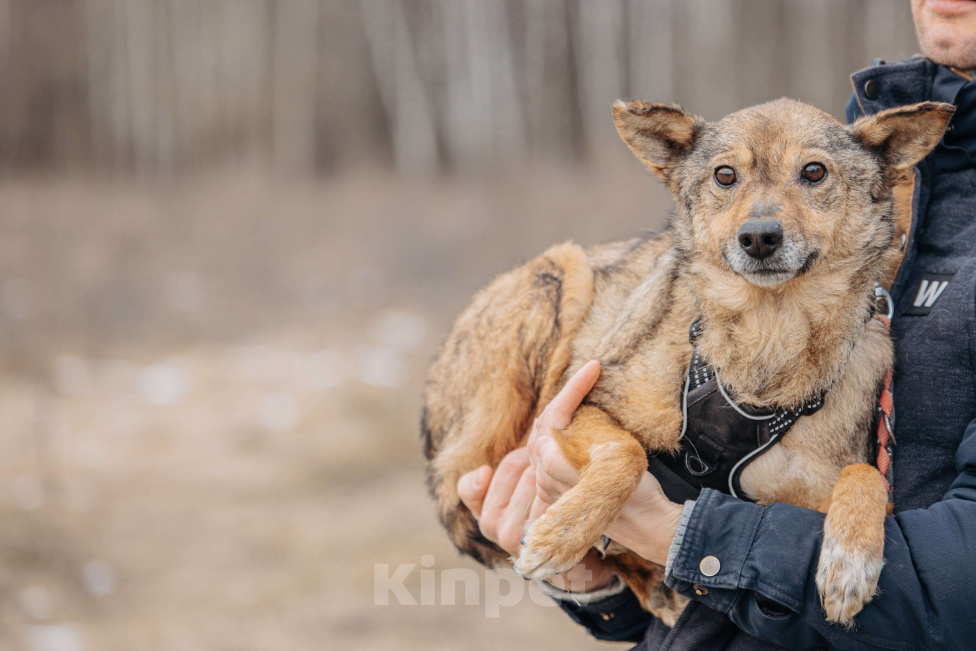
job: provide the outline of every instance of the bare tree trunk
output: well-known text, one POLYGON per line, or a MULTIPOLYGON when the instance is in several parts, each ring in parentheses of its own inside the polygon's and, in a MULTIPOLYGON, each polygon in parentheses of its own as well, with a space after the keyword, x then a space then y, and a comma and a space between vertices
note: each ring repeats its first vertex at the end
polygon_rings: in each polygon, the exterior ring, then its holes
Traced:
POLYGON ((488 138, 481 135, 490 123, 487 92, 478 93, 485 88, 477 84, 485 78, 483 74, 480 79, 475 71, 479 58, 484 56, 477 43, 477 31, 472 28, 471 12, 474 6, 471 0, 459 1, 446 2, 441 5, 444 28, 444 55, 446 62, 446 144, 452 161, 457 168, 463 169, 484 161, 487 157, 482 145, 488 138))
MULTIPOLYGON (((12 20, 13 19, 10 0, 0 0, 0 89, 10 89, 12 80, 11 67, 12 60, 11 51, 12 20)), ((0 94, 0 171, 12 163, 11 156, 8 143, 13 140, 13 132, 12 117, 16 114, 10 101, 5 95, 0 94)))
POLYGON ((380 85, 380 94, 392 123, 393 146, 397 169, 402 173, 413 176, 425 176, 435 173, 439 166, 435 129, 427 95, 417 70, 414 52, 403 6, 398 2, 387 2, 383 0, 365 0, 361 5, 364 25, 376 76, 380 85))
POLYGON ((620 0, 607 0, 601 3, 582 0, 579 5, 579 15, 576 27, 575 39, 578 44, 575 63, 579 71, 579 99, 587 145, 591 149, 604 143, 613 141, 613 129, 610 114, 612 102, 624 94, 625 88, 623 40, 621 35, 625 34, 624 5, 620 0))
POLYGON ((791 47, 788 37, 787 20, 783 3, 771 3, 766 0, 736 0, 734 22, 738 29, 739 36, 736 40, 731 55, 742 74, 736 74, 737 105, 741 106, 776 99, 777 89, 790 84, 788 58, 780 55, 791 47))
POLYGON ((487 61, 490 65, 490 96, 492 100, 493 131, 491 141, 494 160, 518 162, 527 159, 528 148, 523 108, 516 78, 514 47, 509 28, 509 18, 505 3, 498 0, 489 0, 483 4, 487 42, 489 53, 487 61))
POLYGON ((736 64, 730 53, 734 51, 735 39, 733 4, 731 0, 686 0, 676 5, 673 59, 675 67, 676 98, 687 109, 711 119, 716 119, 740 107, 736 81, 736 64))
POLYGON ((870 61, 876 58, 885 58, 890 61, 905 59, 909 58, 919 51, 916 40, 914 26, 910 16, 909 2, 894 4, 885 0, 865 0, 864 5, 864 26, 869 27, 860 31, 861 40, 855 41, 863 43, 864 49, 857 54, 864 60, 857 62, 856 68, 866 67, 870 61))
POLYGON ((171 48, 171 34, 172 26, 171 5, 169 0, 154 0, 153 41, 153 57, 156 63, 154 80, 155 112, 155 158, 157 175, 164 178, 172 178, 175 168, 175 114, 174 97, 177 91, 173 70, 173 58, 171 48))
POLYGON ((10 45, 11 23, 11 0, 0 0, 0 84, 3 84, 7 81, 8 69, 10 62, 10 45))
POLYGON ((530 0, 524 4, 524 73, 526 126, 533 156, 550 158, 563 162, 574 160, 580 141, 578 130, 574 126, 578 112, 579 99, 574 86, 570 30, 570 16, 565 0, 530 0))
POLYGON ((96 166, 104 169, 112 158, 109 143, 110 135, 104 125, 105 117, 109 110, 108 100, 110 83, 109 54, 105 46, 104 25, 109 16, 110 8, 105 0, 87 0, 85 17, 87 72, 86 86, 89 109, 89 149, 92 163, 96 166))
POLYGON ((275 3, 275 24, 273 62, 272 138, 274 167, 280 173, 310 173, 314 170, 315 154, 315 95, 313 91, 316 73, 318 5, 314 0, 280 0, 275 3))
POLYGON ((628 93, 629 98, 659 101, 673 101, 674 93, 672 73, 673 31, 673 0, 628 0, 627 12, 628 74, 628 93))
POLYGON ((131 132, 134 168, 137 174, 145 176, 155 171, 157 167, 156 119, 155 112, 157 100, 154 90, 155 71, 153 57, 153 12, 148 0, 127 0, 125 13, 126 27, 124 31, 128 57, 124 62, 127 67, 126 73, 131 122, 131 132))
POLYGON ((111 132, 113 165, 116 170, 124 170, 131 161, 132 125, 131 120, 129 78, 125 65, 129 55, 125 36, 126 4, 114 1, 111 7, 111 30, 107 33, 111 35, 110 78, 109 93, 110 101, 110 112, 109 125, 111 132))

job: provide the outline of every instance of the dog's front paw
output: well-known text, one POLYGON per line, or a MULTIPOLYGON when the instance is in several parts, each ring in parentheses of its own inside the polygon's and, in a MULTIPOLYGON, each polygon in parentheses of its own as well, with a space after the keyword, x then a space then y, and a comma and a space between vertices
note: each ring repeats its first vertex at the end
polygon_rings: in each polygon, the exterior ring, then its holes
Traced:
POLYGON ((828 621, 840 624, 849 628, 853 626, 853 618, 874 596, 883 563, 883 546, 869 543, 863 539, 875 536, 865 536, 859 541, 844 543, 842 539, 852 537, 834 535, 828 521, 825 531, 816 580, 822 604, 827 616, 828 621))
POLYGON ((523 547, 521 553, 514 563, 515 572, 526 579, 544 580, 570 569, 584 557, 591 545, 582 542, 573 524, 564 524, 547 513, 528 527, 523 537, 523 547))

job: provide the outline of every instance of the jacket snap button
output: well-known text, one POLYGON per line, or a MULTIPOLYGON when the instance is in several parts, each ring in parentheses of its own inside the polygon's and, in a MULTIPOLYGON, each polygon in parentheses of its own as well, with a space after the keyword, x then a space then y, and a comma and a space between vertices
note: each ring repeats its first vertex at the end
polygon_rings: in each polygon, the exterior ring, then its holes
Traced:
POLYGON ((720 560, 713 556, 710 555, 703 558, 700 562, 699 568, 702 574, 708 577, 712 577, 719 573, 721 566, 720 560))
POLYGON ((708 589, 698 584, 693 584, 693 588, 696 595, 703 596, 708 594, 708 589))
POLYGON ((864 85, 864 93, 867 98, 872 100, 876 99, 879 95, 880 91, 880 86, 877 81, 872 79, 867 81, 864 85))

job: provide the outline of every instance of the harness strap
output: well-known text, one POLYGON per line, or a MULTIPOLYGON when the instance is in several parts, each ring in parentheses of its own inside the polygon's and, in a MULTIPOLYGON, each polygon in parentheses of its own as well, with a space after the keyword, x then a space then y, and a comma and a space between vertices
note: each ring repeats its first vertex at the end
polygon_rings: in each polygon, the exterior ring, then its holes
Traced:
MULTIPOLYGON (((666 495, 673 501, 681 502, 696 497, 703 487, 715 488, 746 499, 737 483, 746 466, 781 440, 801 416, 813 414, 824 405, 824 394, 818 395, 797 409, 780 408, 767 412, 737 403, 724 389, 715 370, 698 352, 697 343, 704 331, 700 319, 690 326, 689 338, 694 348, 683 393, 684 422, 681 436, 682 450, 679 457, 648 453, 649 471, 658 478, 666 495)), ((889 494, 893 492, 893 461, 895 442, 893 430, 894 410, 892 390, 892 369, 888 368, 885 374, 878 400, 878 423, 876 433, 877 456, 875 461, 889 494)), ((888 300, 888 313, 877 313, 872 316, 878 319, 890 330, 891 316, 891 298, 878 285, 878 299, 888 300)))
POLYGON ((689 327, 689 340, 693 348, 682 397, 683 426, 680 438, 681 449, 677 455, 648 453, 648 469, 659 481, 666 495, 673 501, 680 502, 695 498, 703 488, 711 488, 748 500, 739 483, 740 477, 747 466, 778 443, 801 417, 815 413, 824 405, 824 395, 818 395, 796 408, 763 408, 739 402, 727 391, 717 373, 699 350, 698 343, 705 329, 700 319, 689 327))

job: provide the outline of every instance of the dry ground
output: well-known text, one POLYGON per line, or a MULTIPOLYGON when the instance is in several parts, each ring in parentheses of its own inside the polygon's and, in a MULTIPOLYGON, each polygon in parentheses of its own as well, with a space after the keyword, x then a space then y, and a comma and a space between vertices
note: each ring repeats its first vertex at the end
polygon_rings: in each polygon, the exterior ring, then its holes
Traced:
MULTIPOLYGON (((559 240, 590 242, 628 236, 661 223, 664 192, 634 164, 617 171, 550 170, 471 181, 406 182, 377 173, 358 173, 323 182, 269 181, 247 171, 172 185, 28 179, 0 183, 0 543, 0 648, 45 651, 172 649, 528 649, 600 647, 557 610, 524 600, 487 619, 484 606, 376 606, 373 601, 374 564, 420 563, 425 553, 435 557, 434 569, 475 566, 458 558, 439 528, 425 492, 416 425, 423 372, 451 320, 472 292, 493 274, 559 240)), ((420 594, 419 566, 406 582, 415 597, 420 594)))

